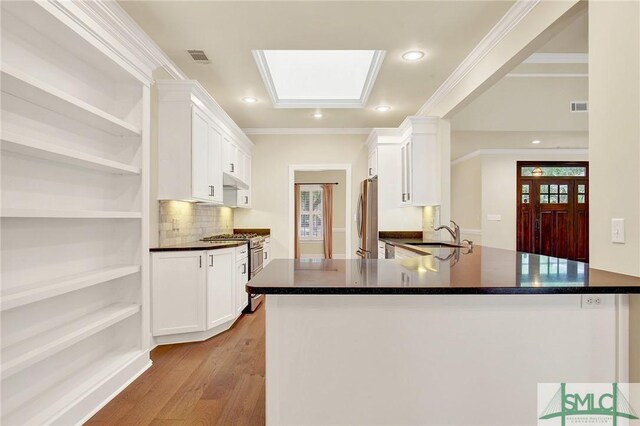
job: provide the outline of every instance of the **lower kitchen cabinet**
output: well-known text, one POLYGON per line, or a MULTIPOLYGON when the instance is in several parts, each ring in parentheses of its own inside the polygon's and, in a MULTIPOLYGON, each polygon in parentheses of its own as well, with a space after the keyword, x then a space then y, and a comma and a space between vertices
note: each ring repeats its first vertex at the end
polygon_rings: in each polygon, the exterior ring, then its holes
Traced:
POLYGON ((157 344, 165 344, 205 340, 229 328, 245 307, 248 299, 245 287, 248 277, 248 247, 242 247, 211 250, 153 252, 151 256, 152 332, 157 344), (240 293, 243 297, 244 303, 240 309, 240 293))
POLYGON ((263 259, 263 264, 265 267, 270 263, 271 259, 270 238, 271 237, 266 237, 264 243, 263 250, 264 261, 263 259))
POLYGON ((204 331, 206 326, 206 312, 207 272, 203 264, 205 252, 201 251, 183 251, 179 252, 160 252, 152 254, 152 334, 156 336, 204 331))
POLYGON ((212 328, 231 320, 235 318, 234 303, 234 287, 230 284, 234 282, 234 271, 235 251, 234 247, 229 249, 211 250, 206 252, 207 256, 207 327, 212 328))
POLYGON ((246 285, 248 281, 249 272, 248 267, 248 257, 241 260, 239 260, 236 264, 236 311, 239 316, 241 313, 248 304, 248 294, 246 291, 246 285))

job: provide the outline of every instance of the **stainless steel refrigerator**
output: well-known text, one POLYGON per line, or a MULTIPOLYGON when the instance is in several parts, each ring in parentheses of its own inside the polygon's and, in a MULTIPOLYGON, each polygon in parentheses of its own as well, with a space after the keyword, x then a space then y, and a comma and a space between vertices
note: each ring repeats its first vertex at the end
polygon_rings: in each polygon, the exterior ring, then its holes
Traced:
POLYGON ((357 209, 357 228, 360 242, 357 255, 365 259, 376 259, 378 256, 378 247, 377 243, 378 237, 378 182, 377 177, 361 181, 360 192, 357 209))

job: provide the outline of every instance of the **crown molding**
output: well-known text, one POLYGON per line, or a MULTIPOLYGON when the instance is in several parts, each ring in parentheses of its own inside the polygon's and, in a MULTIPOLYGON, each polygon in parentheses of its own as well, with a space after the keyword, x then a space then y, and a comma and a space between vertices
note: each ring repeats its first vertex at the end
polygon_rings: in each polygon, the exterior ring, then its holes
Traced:
POLYGON ((537 149, 533 148, 528 148, 518 149, 515 148, 511 149, 480 149, 464 155, 450 162, 452 166, 474 158, 481 155, 520 155, 524 154, 529 155, 588 155, 589 151, 588 148, 541 148, 537 149))
POLYGON ((588 78, 588 73, 510 73, 506 75, 506 77, 535 78, 588 78))
POLYGON ((182 71, 151 38, 116 1, 102 0, 84 1, 72 0, 76 3, 81 4, 86 11, 91 13, 113 23, 115 34, 124 43, 134 47, 139 56, 145 58, 147 62, 155 65, 154 69, 158 67, 163 67, 175 80, 186 80, 189 78, 182 71))
POLYGON ((240 143, 248 151, 253 145, 253 143, 247 136, 227 114, 215 100, 197 80, 173 80, 167 79, 165 80, 156 80, 160 98, 166 101, 178 101, 176 102, 188 101, 193 102, 202 108, 204 108, 220 129, 229 137, 233 138, 240 143))
POLYGON ((588 53, 534 53, 522 62, 526 64, 588 64, 588 53))
POLYGON ((366 105, 385 55, 385 50, 375 50, 360 97, 359 99, 346 99, 342 100, 336 99, 283 99, 279 97, 263 50, 252 50, 252 53, 272 104, 276 108, 364 108, 366 105))
POLYGON ((451 93, 464 77, 471 72, 486 55, 491 52, 500 41, 513 30, 520 21, 525 17, 539 4, 541 0, 517 0, 517 1, 459 65, 418 111, 415 115, 429 115, 429 111, 446 96, 451 93))
POLYGON ((367 135, 371 133, 372 129, 370 128, 245 128, 241 130, 247 135, 367 135))

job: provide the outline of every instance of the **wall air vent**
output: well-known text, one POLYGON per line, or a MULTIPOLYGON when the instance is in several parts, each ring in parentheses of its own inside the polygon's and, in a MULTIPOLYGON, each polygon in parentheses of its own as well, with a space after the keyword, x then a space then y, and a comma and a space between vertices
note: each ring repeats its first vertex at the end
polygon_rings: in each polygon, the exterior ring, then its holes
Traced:
POLYGON ((209 59, 206 55, 203 50, 187 50, 187 51, 194 61, 195 62, 201 64, 208 64, 210 63, 209 59))
POLYGON ((572 101, 570 104, 570 111, 573 112, 588 112, 588 102, 586 101, 572 101))

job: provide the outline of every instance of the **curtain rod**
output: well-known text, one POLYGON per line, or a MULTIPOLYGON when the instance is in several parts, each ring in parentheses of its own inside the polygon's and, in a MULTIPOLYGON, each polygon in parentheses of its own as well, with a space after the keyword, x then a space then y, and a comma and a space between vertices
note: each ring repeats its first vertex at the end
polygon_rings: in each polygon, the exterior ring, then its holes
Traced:
POLYGON ((326 184, 337 185, 340 183, 336 182, 325 182, 321 183, 296 183, 293 185, 321 185, 326 184))

